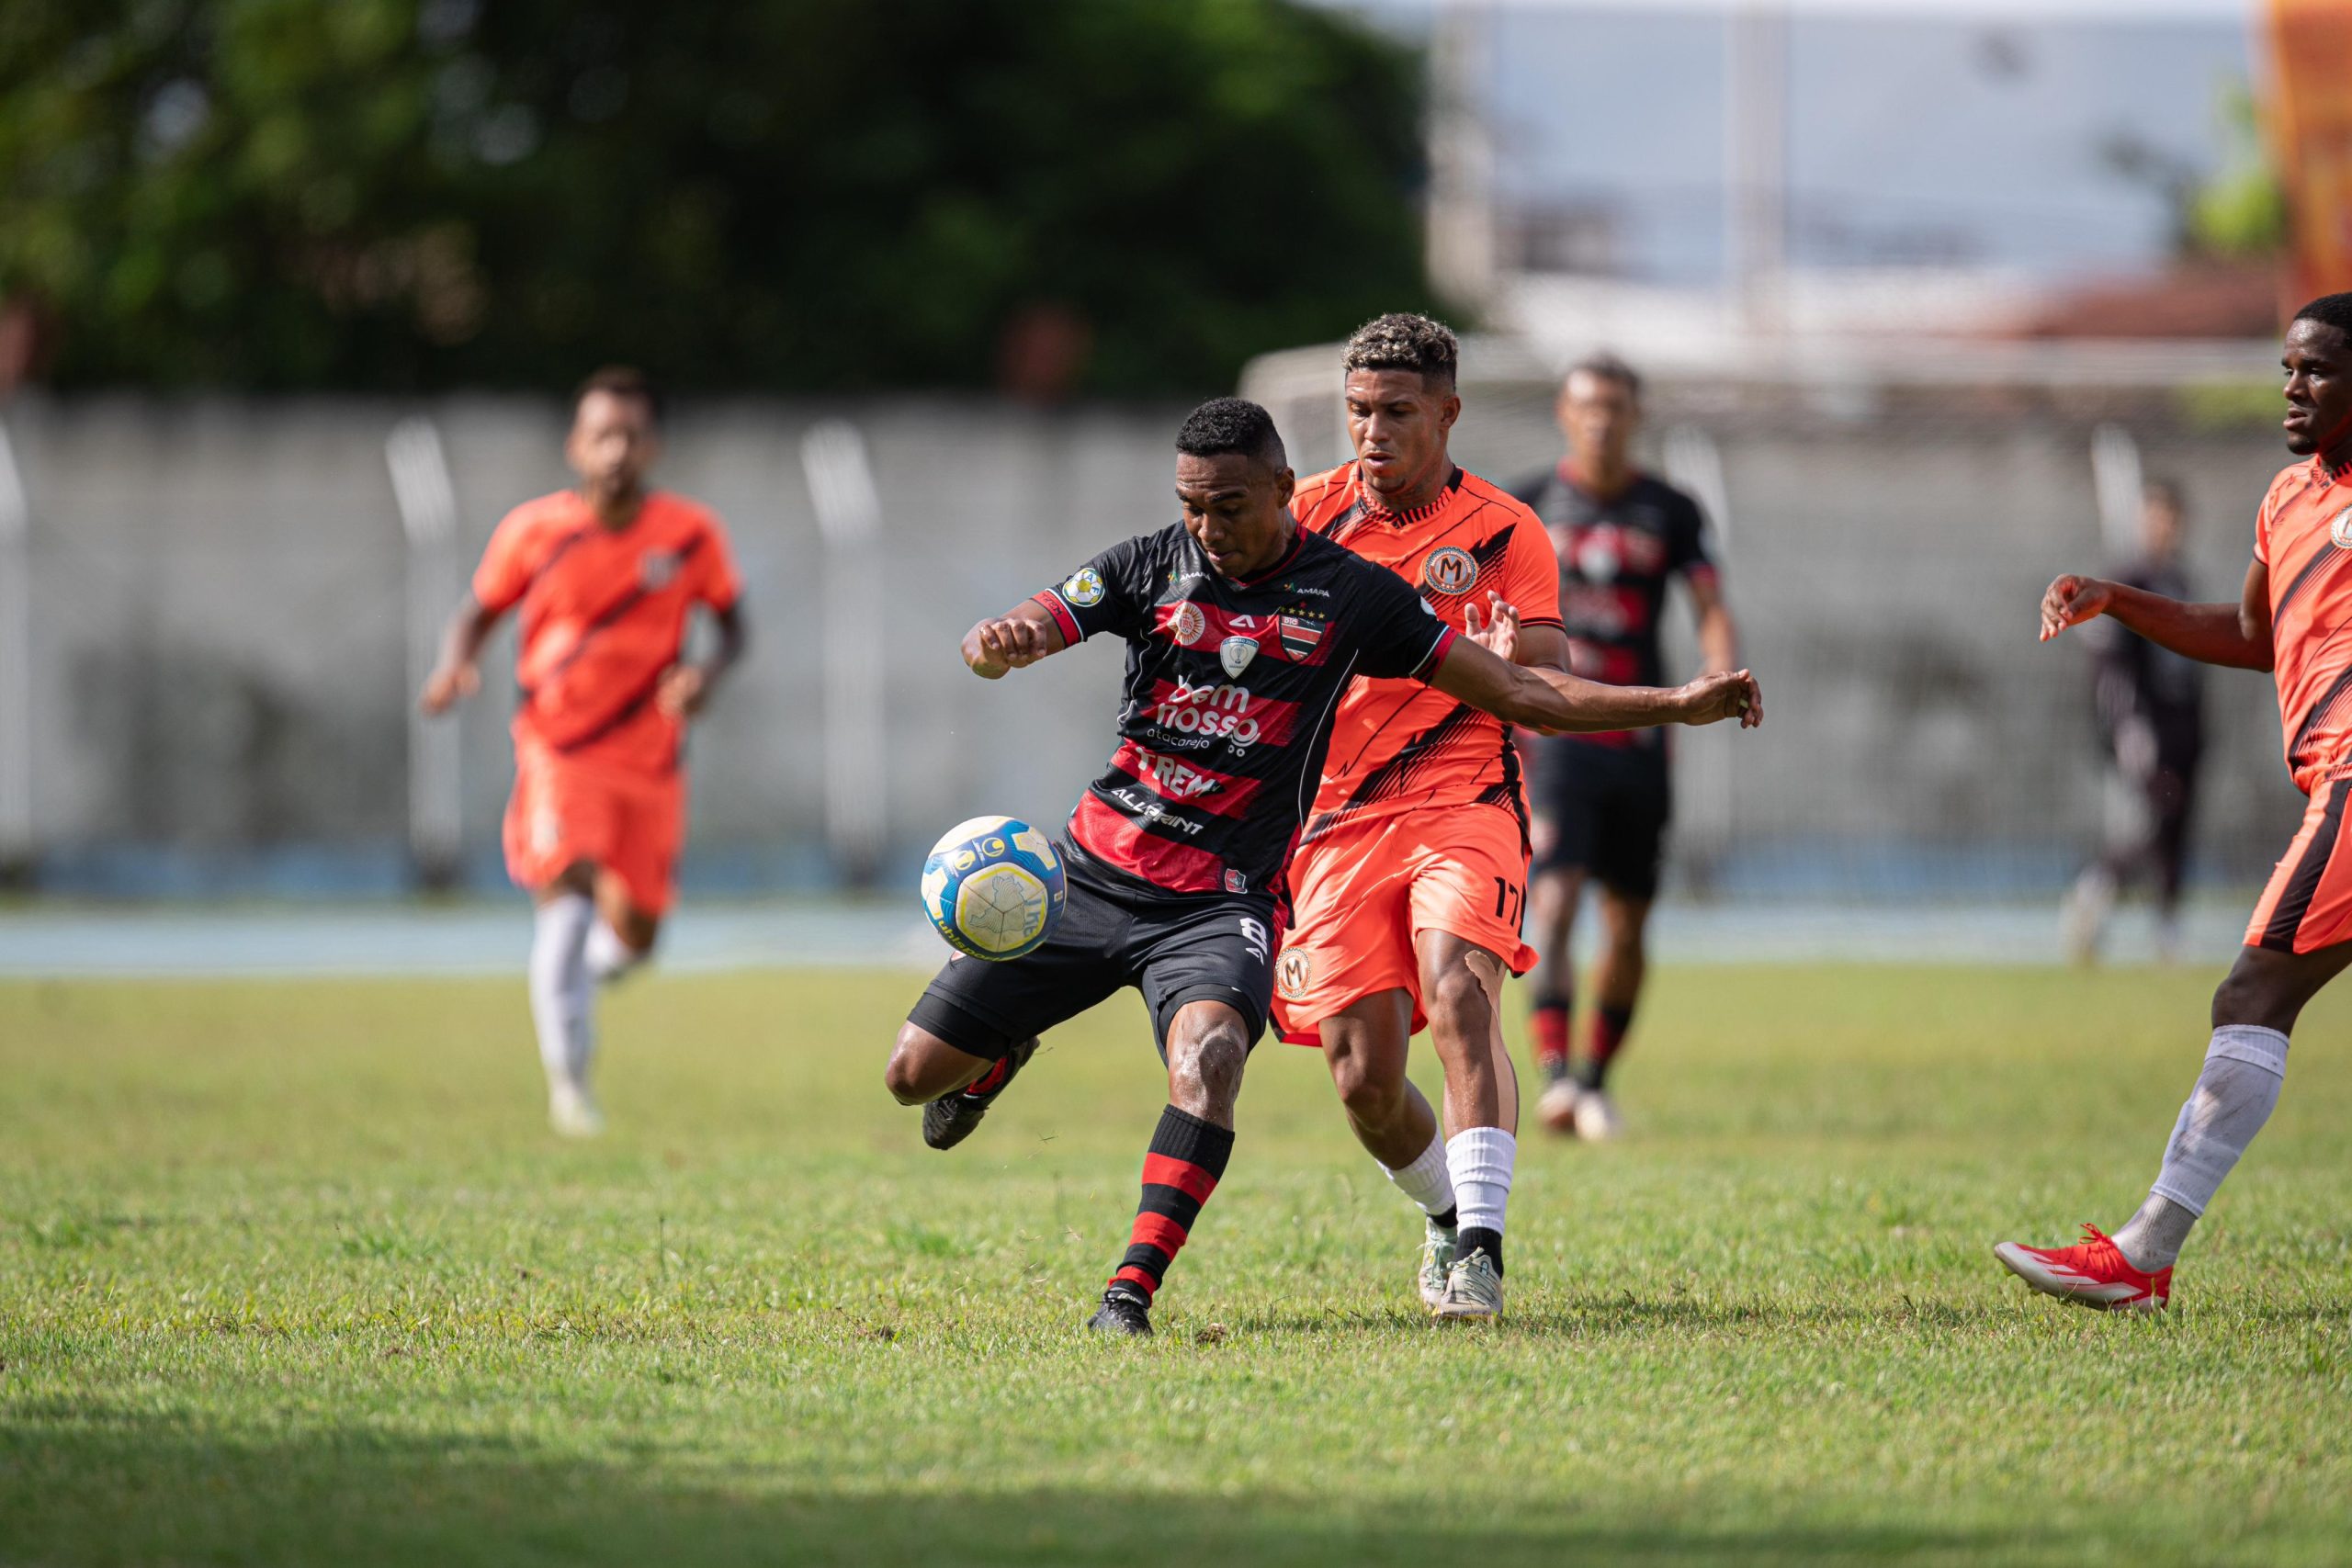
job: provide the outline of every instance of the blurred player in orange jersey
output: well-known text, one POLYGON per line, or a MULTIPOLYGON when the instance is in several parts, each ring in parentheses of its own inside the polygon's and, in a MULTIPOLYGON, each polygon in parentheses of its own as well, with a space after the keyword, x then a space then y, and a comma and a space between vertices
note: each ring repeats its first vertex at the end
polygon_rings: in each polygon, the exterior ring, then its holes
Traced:
POLYGON ((2041 607, 2042 641, 2103 614, 2162 649, 2204 663, 2274 671, 2289 769, 2310 804, 2256 907, 2235 962, 2211 999, 2211 1035, 2199 1077, 2177 1121, 2147 1201, 2111 1239, 2086 1224, 2082 1243, 2051 1249, 2002 1242, 1996 1257, 2037 1290, 2095 1307, 2155 1311, 2168 1304, 2174 1263, 2190 1230, 2278 1103, 2291 1032, 2302 1007, 2352 960, 2352 844, 2340 834, 2352 781, 2352 293, 2337 293, 2308 303, 2290 325, 2284 346, 2287 448, 2307 458, 2277 475, 2256 515, 2253 556, 2238 604, 2192 604, 2118 582, 2063 575, 2048 588, 2041 607))
POLYGON ((500 617, 520 607, 519 703, 513 724, 517 774, 503 832, 510 874, 537 903, 528 985, 554 1127, 569 1135, 594 1135, 603 1122, 589 1085, 594 984, 616 979, 648 956, 673 894, 672 875, 684 825, 684 731, 744 645, 738 578, 719 519, 695 502, 644 485, 661 449, 659 395, 637 371, 606 369, 579 389, 565 456, 580 484, 518 506, 497 527, 420 698, 425 712, 438 714, 479 689, 478 652, 500 617), (712 611, 720 635, 715 654, 701 666, 681 659, 691 612, 697 604, 712 611))
MULTIPOLYGON (((1419 1287, 1440 1318, 1492 1318, 1501 1307, 1504 1212, 1515 1161, 1519 1089, 1498 1026, 1501 977, 1527 970, 1535 955, 1520 939, 1529 856, 1528 820, 1518 757, 1506 727, 1488 716, 1412 682, 1360 680, 1339 703, 1319 789, 1288 869, 1295 920, 1277 964, 1274 1010, 1285 1038, 1320 1044, 1358 1139, 1427 1216, 1419 1287), (1426 1023, 1444 1069, 1447 1137, 1405 1071, 1409 1037, 1426 1023)), ((1359 330, 1346 347, 1344 401, 1355 461, 1299 483, 1294 506, 1302 526, 1401 574, 1438 617, 1472 635, 1498 608, 1508 641, 1496 649, 1523 664, 1566 671, 1568 651, 1557 613, 1558 563, 1540 522, 1521 502, 1452 462, 1448 435, 1460 412, 1454 334, 1424 316, 1385 315, 1359 330)))

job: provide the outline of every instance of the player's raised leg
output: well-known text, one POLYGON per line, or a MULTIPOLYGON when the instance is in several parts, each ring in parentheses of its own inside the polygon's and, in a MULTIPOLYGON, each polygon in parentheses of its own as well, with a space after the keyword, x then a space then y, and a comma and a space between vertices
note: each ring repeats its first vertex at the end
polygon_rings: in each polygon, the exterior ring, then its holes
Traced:
POLYGON ((2246 946, 2212 998, 2213 1029, 2199 1074, 2167 1144, 2157 1178, 2140 1209, 2110 1238, 2087 1224, 2081 1243, 2049 1249, 2006 1241, 1996 1247, 1996 1258, 2038 1291, 2100 1308, 2159 1310, 2168 1303, 2174 1265, 2191 1230, 2272 1112, 2282 1090, 2291 1028, 2303 1005, 2352 960, 2352 942, 2301 953, 2246 946))
POLYGON ((1243 1073, 1259 1025, 1226 1002, 1202 999, 1178 1006, 1166 1032, 1169 1099, 1148 1145, 1142 1170, 1140 1201, 1128 1246, 1087 1326, 1099 1333, 1132 1337, 1152 1333, 1148 1312, 1157 1292, 1226 1169, 1234 1144, 1235 1110, 1243 1073))
POLYGON ((1455 1256, 1433 1313, 1442 1320, 1490 1319, 1501 1311, 1505 1213, 1515 1165, 1519 1102, 1517 1079, 1500 1028, 1500 986, 1507 966, 1497 954, 1445 930, 1425 929, 1414 940, 1431 1040, 1444 1067, 1448 1168, 1459 1213, 1455 1256))

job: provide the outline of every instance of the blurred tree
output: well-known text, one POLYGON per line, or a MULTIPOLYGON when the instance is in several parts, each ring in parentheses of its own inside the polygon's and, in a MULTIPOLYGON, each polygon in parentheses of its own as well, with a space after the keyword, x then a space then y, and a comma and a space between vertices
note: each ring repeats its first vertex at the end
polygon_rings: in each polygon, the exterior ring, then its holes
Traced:
POLYGON ((1188 391, 1226 385, 1251 352, 1336 335, 1377 310, 1427 304, 1415 209, 1420 160, 1419 63, 1410 51, 1334 13, 1281 0, 748 0, 721 7, 612 0, 6 0, 0 4, 0 299, 29 302, 51 324, 53 381, 407 389, 456 384, 548 385, 605 359, 632 360, 683 386, 786 389, 980 385, 1000 379, 1030 394, 1188 391))

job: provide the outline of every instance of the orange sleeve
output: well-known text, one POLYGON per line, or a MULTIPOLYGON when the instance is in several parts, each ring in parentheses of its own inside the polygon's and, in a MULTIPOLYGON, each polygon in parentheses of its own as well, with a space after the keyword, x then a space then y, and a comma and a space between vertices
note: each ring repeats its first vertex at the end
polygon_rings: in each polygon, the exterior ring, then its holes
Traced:
POLYGON ((472 579, 472 595, 484 609, 501 614, 517 602, 528 589, 537 570, 535 513, 531 506, 517 507, 504 517, 494 531, 472 579))
POLYGON ((1501 592, 1519 611, 1522 625, 1563 625, 1559 598, 1560 566, 1549 533, 1532 513, 1523 512, 1515 524, 1505 558, 1501 592))
POLYGON ((698 574, 694 596, 718 613, 732 609, 741 596, 741 581, 728 533, 716 513, 704 514, 706 546, 698 554, 698 574))
POLYGON ((2254 552, 2256 558, 2267 567, 2270 564, 2270 533, 2274 508, 2280 483, 2275 479, 2258 508, 2256 523, 2254 552))

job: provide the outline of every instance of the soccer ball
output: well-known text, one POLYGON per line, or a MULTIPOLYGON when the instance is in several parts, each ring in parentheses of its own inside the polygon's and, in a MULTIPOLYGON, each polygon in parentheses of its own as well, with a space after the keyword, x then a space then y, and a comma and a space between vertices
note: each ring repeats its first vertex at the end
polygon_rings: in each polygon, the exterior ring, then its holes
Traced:
POLYGON ((1045 943, 1061 917, 1067 898, 1065 874, 1059 858, 1046 836, 1021 820, 1003 817, 978 817, 957 825, 939 840, 922 867, 921 892, 924 912, 944 939, 959 952, 982 960, 1000 961, 1021 957, 1045 943))

